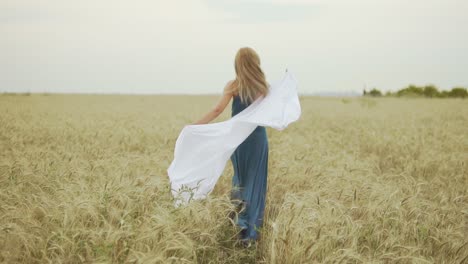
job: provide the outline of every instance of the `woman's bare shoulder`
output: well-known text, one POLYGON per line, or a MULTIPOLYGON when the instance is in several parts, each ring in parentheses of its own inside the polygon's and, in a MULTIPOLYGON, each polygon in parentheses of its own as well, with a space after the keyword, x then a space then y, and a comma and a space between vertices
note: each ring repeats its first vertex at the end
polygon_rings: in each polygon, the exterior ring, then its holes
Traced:
POLYGON ((231 80, 229 80, 226 84, 224 88, 224 93, 228 93, 234 96, 236 95, 236 92, 235 79, 231 80))

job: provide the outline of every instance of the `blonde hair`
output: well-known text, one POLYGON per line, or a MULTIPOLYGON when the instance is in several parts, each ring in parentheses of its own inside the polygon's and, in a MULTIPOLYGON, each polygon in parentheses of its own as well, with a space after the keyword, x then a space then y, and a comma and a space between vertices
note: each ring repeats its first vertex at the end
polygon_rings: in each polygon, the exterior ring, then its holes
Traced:
POLYGON ((256 99, 258 95, 266 96, 269 91, 269 86, 266 80, 265 75, 260 66, 260 59, 258 55, 252 48, 248 47, 242 47, 237 53, 235 59, 235 66, 236 78, 231 87, 231 89, 237 91, 237 94, 240 96, 241 102, 245 103, 247 102, 251 103, 256 99))

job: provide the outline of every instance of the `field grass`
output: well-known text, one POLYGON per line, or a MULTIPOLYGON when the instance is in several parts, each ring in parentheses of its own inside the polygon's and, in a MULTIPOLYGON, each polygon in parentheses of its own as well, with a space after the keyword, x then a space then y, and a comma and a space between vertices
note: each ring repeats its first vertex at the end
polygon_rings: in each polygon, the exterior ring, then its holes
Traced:
MULTIPOLYGON (((182 208, 173 208, 166 171, 172 159, 175 141, 183 125, 196 120, 215 103, 216 96, 33 95, 28 96, 0 95, 0 262, 9 263, 341 263, 468 263, 468 100, 455 99, 337 98, 301 97, 302 118, 282 132, 267 128, 270 146, 267 204, 261 238, 254 248, 244 249, 236 245, 236 228, 227 218, 231 208, 229 198, 232 170, 230 161, 210 198, 182 208)), ((226 120, 230 115, 230 107, 216 121, 226 120)))

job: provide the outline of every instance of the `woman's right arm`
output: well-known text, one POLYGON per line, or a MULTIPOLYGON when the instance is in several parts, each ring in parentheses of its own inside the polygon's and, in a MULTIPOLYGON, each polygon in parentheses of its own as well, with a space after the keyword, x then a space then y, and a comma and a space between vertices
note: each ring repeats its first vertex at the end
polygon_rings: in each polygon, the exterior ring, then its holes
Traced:
POLYGON ((214 107, 206 114, 200 119, 194 123, 191 124, 195 125, 202 124, 206 124, 210 122, 221 114, 225 109, 227 105, 230 101, 233 95, 233 94, 231 90, 231 86, 233 83, 233 81, 229 81, 224 88, 223 93, 223 94, 214 107))

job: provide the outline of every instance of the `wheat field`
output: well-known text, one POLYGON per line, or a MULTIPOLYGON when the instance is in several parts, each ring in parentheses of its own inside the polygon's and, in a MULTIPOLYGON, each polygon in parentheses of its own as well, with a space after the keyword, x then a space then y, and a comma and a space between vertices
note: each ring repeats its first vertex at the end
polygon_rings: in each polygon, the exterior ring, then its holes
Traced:
MULTIPOLYGON (((166 171, 172 159, 175 141, 183 126, 201 117, 215 102, 216 96, 202 96, 46 95, 35 94, 27 96, 0 95, 0 262, 5 263, 468 263, 468 101, 459 99, 335 98, 301 97, 302 117, 283 131, 267 128, 270 146, 267 203, 261 237, 255 247, 244 249, 236 243, 236 228, 228 217, 232 209, 229 200, 232 170, 230 161, 210 198, 179 208, 173 208, 166 171)), ((229 108, 214 122, 229 119, 229 108)))

